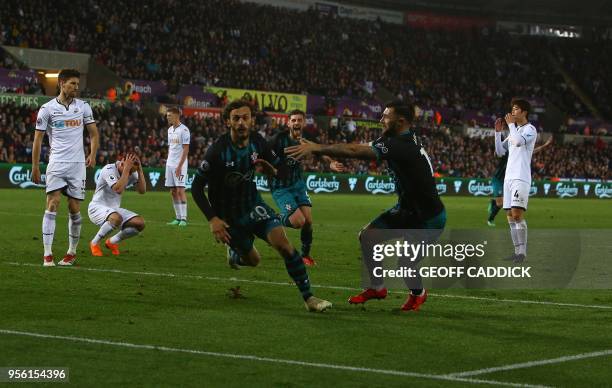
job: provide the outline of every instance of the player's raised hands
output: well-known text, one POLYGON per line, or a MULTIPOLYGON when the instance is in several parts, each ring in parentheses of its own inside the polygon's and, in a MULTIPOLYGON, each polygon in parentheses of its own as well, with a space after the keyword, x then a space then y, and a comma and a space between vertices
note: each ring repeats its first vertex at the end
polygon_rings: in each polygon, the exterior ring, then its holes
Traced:
POLYGON ((316 152, 320 147, 320 145, 316 143, 309 141, 305 139, 301 139, 300 144, 298 145, 287 147, 284 150, 286 156, 292 157, 296 159, 301 159, 316 152))
POLYGON ((512 114, 508 113, 505 116, 505 120, 508 125, 512 123, 516 123, 516 119, 512 114))
POLYGON ((231 237, 227 229, 229 226, 227 223, 218 217, 212 217, 209 222, 210 228, 217 242, 229 244, 231 237))
POLYGON ((124 158, 123 162, 124 164, 124 168, 128 170, 129 172, 134 165, 136 156, 132 153, 128 153, 124 158))
POLYGON ((254 161, 254 163, 256 167, 256 171, 264 174, 270 176, 275 176, 277 173, 277 169, 273 166, 267 161, 263 159, 258 159, 254 161))
POLYGON ((497 118, 495 122, 495 131, 498 132, 502 132, 504 129, 504 120, 501 118, 497 118))

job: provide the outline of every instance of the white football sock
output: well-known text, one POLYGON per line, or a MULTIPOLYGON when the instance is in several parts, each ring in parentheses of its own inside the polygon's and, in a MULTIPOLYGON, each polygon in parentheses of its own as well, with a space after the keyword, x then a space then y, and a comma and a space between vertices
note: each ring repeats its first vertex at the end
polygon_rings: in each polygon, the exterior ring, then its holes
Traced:
POLYGON ((54 233, 56 224, 56 212, 45 211, 42 224, 42 228, 44 251, 44 256, 52 255, 52 246, 54 237, 54 233))
POLYGON ((187 220, 187 202, 181 202, 179 206, 180 208, 180 212, 181 220, 187 220))
POLYGON ((523 219, 515 224, 516 231, 517 237, 517 241, 519 245, 518 252, 518 254, 521 254, 526 255, 527 241, 527 225, 526 220, 523 219))
POLYGON ((514 220, 509 218, 508 221, 510 229, 512 241, 513 241, 514 248, 514 252, 515 254, 519 254, 519 244, 516 227, 516 224, 514 220))
POLYGON ((176 220, 180 220, 181 215, 180 202, 176 201, 173 201, 173 205, 175 213, 175 218, 176 220))
POLYGON ((114 229, 114 225, 109 222, 111 221, 106 221, 100 228, 98 232, 94 237, 91 242, 94 244, 97 244, 107 235, 114 229))
POLYGON ((76 254, 76 250, 80 237, 80 235, 82 220, 80 212, 73 214, 69 214, 69 220, 68 224, 69 228, 69 248, 67 253, 72 255, 76 254))
POLYGON ((127 239, 134 236, 138 234, 139 232, 136 228, 132 227, 126 227, 126 228, 122 230, 118 233, 111 237, 110 241, 112 244, 116 244, 123 240, 127 239))

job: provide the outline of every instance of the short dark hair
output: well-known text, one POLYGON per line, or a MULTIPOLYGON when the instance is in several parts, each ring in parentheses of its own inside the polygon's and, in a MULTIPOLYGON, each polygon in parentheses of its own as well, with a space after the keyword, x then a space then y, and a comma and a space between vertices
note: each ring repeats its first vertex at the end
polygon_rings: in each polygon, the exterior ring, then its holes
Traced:
POLYGON ((72 78, 80 78, 80 73, 78 70, 74 69, 63 69, 59 72, 58 77, 58 81, 64 82, 69 79, 72 78))
POLYGON ((294 109, 288 113, 288 115, 289 119, 292 115, 300 115, 304 117, 305 120, 306 116, 306 115, 304 111, 298 109, 294 109))
POLYGON ((243 107, 248 107, 251 113, 251 115, 253 115, 253 111, 251 106, 246 100, 242 99, 238 99, 232 101, 225 106, 223 111, 222 118, 225 120, 229 120, 229 118, 231 111, 242 108, 243 107))
POLYGON ((393 108, 395 114, 404 118, 410 123, 414 121, 415 115, 415 107, 413 104, 399 100, 394 100, 386 103, 385 106, 387 108, 393 108))
POLYGON ((167 109, 168 114, 169 113, 172 113, 180 116, 180 110, 178 108, 174 107, 171 107, 167 109))
POLYGON ((531 105, 526 99, 518 98, 514 97, 511 101, 511 108, 516 105, 517 106, 523 111, 527 112, 528 115, 531 111, 531 105))

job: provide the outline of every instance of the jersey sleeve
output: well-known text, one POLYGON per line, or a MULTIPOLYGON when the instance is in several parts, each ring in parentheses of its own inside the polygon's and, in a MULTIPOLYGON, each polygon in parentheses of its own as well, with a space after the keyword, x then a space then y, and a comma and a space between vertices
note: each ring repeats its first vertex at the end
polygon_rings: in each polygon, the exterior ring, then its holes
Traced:
POLYGON ((114 184, 118 181, 120 177, 115 175, 115 174, 108 169, 103 169, 100 175, 99 179, 101 179, 105 181, 108 186, 108 187, 112 188, 114 184))
POLYGON ((50 123, 50 113, 48 108, 44 106, 39 109, 37 116, 36 125, 36 130, 42 131, 46 131, 50 123))
POLYGON ((496 132, 495 135, 495 151, 497 156, 501 157, 507 153, 508 149, 508 138, 506 138, 502 140, 502 133, 500 132, 496 132))
POLYGON ((371 146, 378 160, 391 160, 409 162, 414 160, 419 151, 419 147, 410 141, 403 141, 397 138, 382 138, 382 137, 372 142, 371 146))
POLYGON ((522 135, 526 145, 534 145, 536 141, 537 137, 537 131, 534 126, 530 125, 528 125, 523 132, 522 135))
POLYGON ((259 139, 260 146, 261 158, 267 161, 274 166, 278 166, 281 160, 273 148, 266 142, 264 138, 260 136, 260 141, 259 139))
POLYGON ((181 144, 186 145, 190 144, 190 132, 188 128, 186 126, 182 133, 181 138, 181 144))
POLYGON ((89 103, 85 102, 83 108, 84 109, 83 116, 83 121, 84 125, 95 123, 95 118, 94 120, 93 112, 89 103))
POLYGON ((209 146, 205 154, 204 158, 197 169, 196 174, 197 175, 207 179, 208 180, 212 174, 213 167, 216 165, 215 159, 216 151, 215 153, 216 148, 216 144, 211 144, 213 145, 209 146))

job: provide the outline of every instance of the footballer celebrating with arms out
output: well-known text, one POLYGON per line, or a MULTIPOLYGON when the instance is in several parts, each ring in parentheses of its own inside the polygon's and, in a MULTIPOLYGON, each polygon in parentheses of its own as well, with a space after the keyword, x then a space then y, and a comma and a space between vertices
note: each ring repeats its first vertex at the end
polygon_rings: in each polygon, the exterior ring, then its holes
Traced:
POLYGON ((276 175, 277 171, 274 165, 279 164, 279 159, 261 135, 251 131, 253 120, 251 108, 247 102, 242 100, 235 100, 224 107, 223 119, 230 130, 210 146, 197 172, 192 185, 192 197, 209 222, 210 228, 216 240, 229 246, 229 263, 231 267, 250 266, 257 266, 262 258, 253 244, 255 236, 267 242, 283 257, 287 271, 297 286, 309 311, 321 312, 331 307, 331 303, 313 296, 308 275, 300 253, 291 245, 276 213, 262 199, 253 180, 257 168, 270 177, 276 175), (208 184, 208 198, 203 190, 208 184))
MULTIPOLYGON (((446 212, 437 192, 430 159, 411 127, 415 114, 415 106, 401 101, 394 101, 387 104, 380 121, 383 126, 383 135, 371 144, 344 144, 322 145, 303 140, 300 145, 288 147, 285 152, 295 158, 301 158, 310 154, 346 158, 353 158, 369 160, 386 160, 395 181, 398 203, 392 208, 383 213, 367 225, 364 229, 435 229, 441 232, 446 222, 446 212)), ((373 277, 369 270, 371 286, 361 293, 350 298, 349 304, 362 304, 371 299, 384 299, 388 294, 382 283, 382 279, 373 277)), ((427 291, 423 288, 410 288, 410 293, 406 301, 401 307, 402 311, 417 310, 427 299, 427 291)), ((371 262, 364 257, 366 263, 371 262)))
MULTIPOLYGON (((273 137, 269 143, 272 149, 280 157, 279 173, 273 177, 270 184, 272 196, 281 213, 281 221, 284 227, 299 229, 302 246, 302 254, 304 263, 308 266, 312 266, 316 264, 310 253, 313 240, 312 215, 312 205, 302 173, 303 167, 300 161, 285 155, 284 149, 290 146, 299 144, 302 137, 302 131, 305 124, 306 114, 300 110, 292 110, 288 116, 288 127, 286 131, 282 131, 273 137)), ((335 172, 341 172, 345 169, 343 165, 327 156, 322 156, 323 161, 329 164, 331 170, 335 172)))

